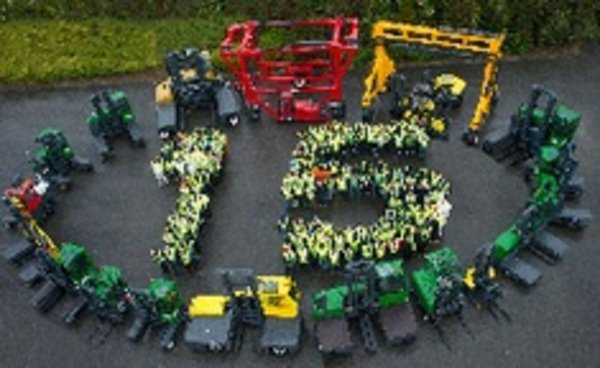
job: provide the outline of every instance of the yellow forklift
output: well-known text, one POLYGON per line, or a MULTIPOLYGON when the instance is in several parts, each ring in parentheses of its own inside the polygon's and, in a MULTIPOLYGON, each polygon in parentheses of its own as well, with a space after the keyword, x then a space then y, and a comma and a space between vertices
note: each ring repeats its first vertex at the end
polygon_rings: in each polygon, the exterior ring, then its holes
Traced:
POLYGON ((196 350, 219 352, 238 351, 241 346, 245 326, 253 327, 261 329, 261 334, 257 347, 259 352, 266 352, 279 356, 296 353, 299 349, 303 326, 299 303, 300 295, 295 282, 290 276, 254 275, 253 270, 242 268, 219 270, 225 293, 221 295, 199 295, 192 298, 188 310, 189 321, 184 336, 184 341, 196 350))
MULTIPOLYGON (((371 70, 364 80, 365 89, 362 99, 363 118, 367 120, 374 114, 374 104, 378 97, 389 90, 391 82, 398 71, 394 61, 388 53, 388 45, 421 48, 436 51, 446 51, 473 56, 486 56, 486 63, 484 69, 484 75, 481 83, 479 99, 473 116, 462 138, 466 144, 473 145, 478 144, 478 133, 494 106, 499 96, 499 88, 497 80, 498 66, 498 60, 502 57, 501 48, 506 35, 470 30, 455 30, 447 28, 439 28, 386 21, 378 21, 373 25, 372 38, 375 42, 374 49, 374 59, 371 70)), ((447 85, 451 94, 462 89, 460 79, 452 75, 444 75, 435 85, 447 85)))

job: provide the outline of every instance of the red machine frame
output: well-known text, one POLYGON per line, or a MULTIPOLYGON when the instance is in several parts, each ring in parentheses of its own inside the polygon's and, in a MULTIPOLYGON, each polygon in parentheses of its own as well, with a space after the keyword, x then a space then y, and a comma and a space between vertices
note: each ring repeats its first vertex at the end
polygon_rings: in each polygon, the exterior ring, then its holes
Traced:
POLYGON ((4 195, 8 200, 12 197, 14 197, 23 204, 24 209, 31 215, 34 216, 37 210, 42 203, 42 196, 38 193, 36 191, 34 187, 34 182, 30 179, 24 179, 21 183, 14 187, 10 187, 4 190, 4 195))
POLYGON ((345 114, 345 106, 342 89, 343 79, 358 50, 358 34, 359 24, 357 18, 336 17, 328 19, 259 22, 253 21, 231 25, 228 29, 220 48, 220 55, 229 70, 235 75, 253 120, 259 120, 261 109, 278 122, 294 121, 315 123, 328 121, 334 118, 342 118, 345 114), (260 31, 266 27, 294 28, 307 27, 320 27, 330 30, 331 37, 327 40, 317 40, 297 41, 279 48, 261 49, 259 45, 260 31))

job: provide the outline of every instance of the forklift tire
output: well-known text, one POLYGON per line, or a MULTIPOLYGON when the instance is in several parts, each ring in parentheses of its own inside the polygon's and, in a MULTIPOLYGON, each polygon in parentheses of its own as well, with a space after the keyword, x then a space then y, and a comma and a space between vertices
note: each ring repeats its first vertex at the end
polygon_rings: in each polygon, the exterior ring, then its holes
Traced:
POLYGON ((453 109, 457 109, 462 105, 463 99, 463 95, 461 94, 462 95, 455 96, 452 98, 451 99, 451 108, 453 109))
POLYGON ((499 92, 495 92, 491 100, 491 111, 493 111, 497 105, 499 101, 500 97, 499 96, 499 92))
POLYGON ((168 342, 166 342, 162 344, 161 345, 162 350, 166 352, 171 351, 175 348, 175 342, 172 340, 168 342))
POLYGON ((290 352, 288 348, 284 347, 272 347, 269 349, 271 354, 275 355, 273 356, 277 356, 281 357, 290 354, 290 352))
POLYGON ((216 353, 227 352, 232 350, 232 347, 231 338, 226 342, 228 343, 224 344, 217 343, 213 341, 209 342, 205 347, 206 351, 210 352, 211 353, 216 353))
POLYGON ((402 113, 403 111, 401 107, 397 106, 397 104, 394 104, 390 110, 389 112, 391 117, 394 119, 402 120, 402 113))
POLYGON ((260 108, 255 108, 257 107, 250 109, 250 120, 255 123, 260 121, 261 119, 261 112, 260 108))
POLYGON ((161 332, 160 339, 160 345, 162 350, 166 352, 170 351, 174 349, 176 344, 175 341, 179 325, 178 322, 174 324, 169 324, 163 327, 161 332))
POLYGON ((342 102, 331 103, 330 106, 331 115, 334 120, 343 119, 345 119, 344 118, 346 114, 346 107, 345 102, 341 101, 342 102))
POLYGON ((127 332, 127 338, 131 341, 138 342, 142 339, 150 325, 146 312, 141 312, 143 314, 135 318, 133 323, 127 332))
POLYGON ((72 325, 85 310, 88 306, 88 304, 87 300, 83 299, 81 299, 69 310, 65 312, 62 316, 63 321, 68 325, 72 325))
POLYGON ((101 162, 104 163, 108 162, 111 158, 112 159, 115 155, 114 151, 106 151, 101 153, 101 162))
POLYGON ((362 114, 362 121, 366 123, 368 123, 372 122, 374 115, 374 109, 372 108, 366 108, 368 109, 363 109, 362 114))
POLYGON ((474 146, 478 145, 479 141, 478 133, 469 129, 463 133, 462 138, 464 143, 469 146, 474 146))
POLYGON ((12 218, 4 218, 3 221, 3 225, 6 230, 13 230, 17 224, 17 223, 16 219, 12 218))
POLYGON ((239 114, 230 114, 226 119, 227 123, 232 127, 234 127, 238 125, 241 119, 240 118, 239 114))
POLYGON ((36 292, 29 302, 32 307, 40 312, 44 313, 50 310, 60 299, 64 293, 64 289, 48 279, 45 284, 36 292))

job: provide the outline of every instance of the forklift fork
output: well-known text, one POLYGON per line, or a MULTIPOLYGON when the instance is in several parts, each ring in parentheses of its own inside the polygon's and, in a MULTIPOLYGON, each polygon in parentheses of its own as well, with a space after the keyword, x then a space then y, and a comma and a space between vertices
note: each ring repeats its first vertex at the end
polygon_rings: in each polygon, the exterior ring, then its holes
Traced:
POLYGON ((378 349, 378 345, 376 340, 375 333, 373 325, 370 314, 362 313, 359 318, 359 325, 364 346, 366 351, 371 354, 376 353, 378 349))

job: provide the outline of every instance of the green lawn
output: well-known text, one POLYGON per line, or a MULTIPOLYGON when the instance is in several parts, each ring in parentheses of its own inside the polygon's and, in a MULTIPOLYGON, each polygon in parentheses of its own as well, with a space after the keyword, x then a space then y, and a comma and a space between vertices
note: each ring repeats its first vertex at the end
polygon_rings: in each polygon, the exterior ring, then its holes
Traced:
POLYGON ((0 24, 0 83, 10 84, 21 83, 45 83, 68 79, 86 78, 144 71, 161 66, 163 62, 163 55, 168 50, 190 46, 209 49, 216 51, 226 28, 234 20, 223 17, 213 17, 208 20, 196 19, 171 19, 152 21, 124 21, 108 19, 100 19, 81 21, 11 21, 0 24))

